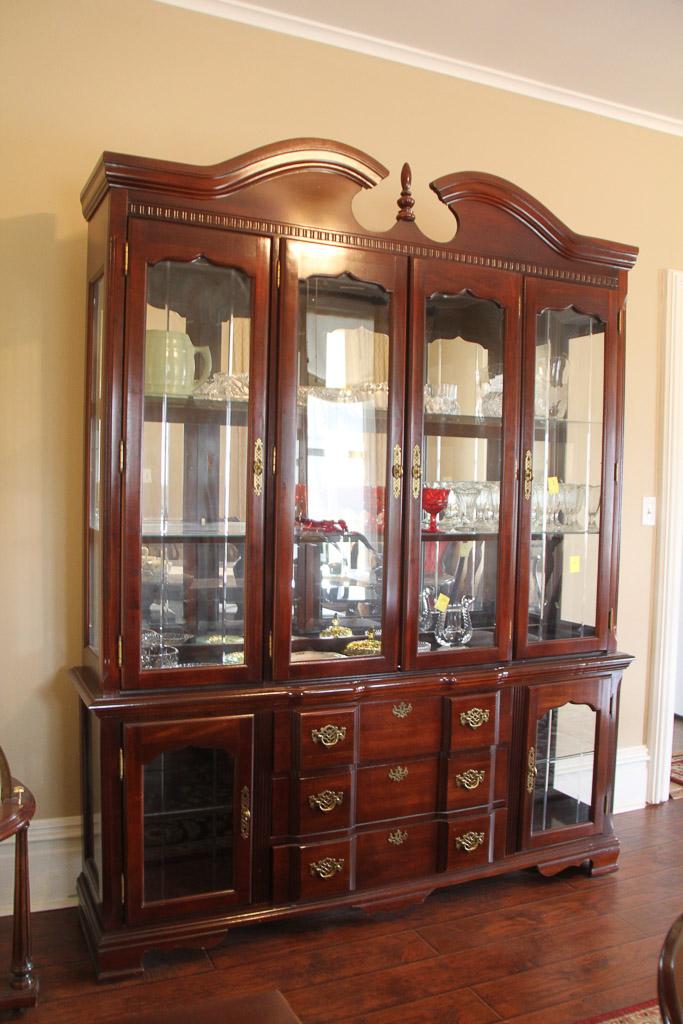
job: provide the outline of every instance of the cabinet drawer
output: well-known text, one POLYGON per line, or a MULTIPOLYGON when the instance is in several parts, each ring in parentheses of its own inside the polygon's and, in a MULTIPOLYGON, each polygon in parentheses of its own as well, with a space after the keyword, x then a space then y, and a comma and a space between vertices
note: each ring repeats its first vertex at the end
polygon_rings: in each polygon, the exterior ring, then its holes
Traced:
POLYGON ((392 882, 436 873, 438 840, 438 822, 431 821, 424 823, 403 825, 399 822, 380 830, 375 830, 359 835, 357 839, 357 863, 356 870, 357 888, 377 887, 392 882))
POLYGON ((442 702, 440 697, 404 698, 398 697, 394 700, 367 704, 361 708, 360 745, 360 761, 377 761, 437 752, 441 748, 442 726, 442 702))
POLYGON ((486 815, 472 816, 460 816, 453 819, 448 825, 447 871, 467 870, 474 866, 490 862, 504 855, 505 827, 505 810, 499 810, 486 815))
POLYGON ((357 777, 357 820, 361 823, 435 812, 437 800, 439 757, 431 757, 415 761, 398 761, 359 769, 357 777))
POLYGON ((447 810, 455 810, 478 806, 507 799, 508 747, 492 747, 481 750, 475 750, 453 755, 448 759, 447 810))
POLYGON ((450 745, 451 749, 457 751, 464 748, 479 748, 492 745, 497 741, 499 710, 499 693, 488 693, 450 699, 451 711, 451 728, 450 745))
POLYGON ((298 895, 301 900, 322 899, 347 892, 350 888, 351 866, 351 849, 349 839, 336 842, 306 845, 298 848, 298 895))
POLYGON ((295 724, 297 731, 298 752, 299 764, 302 770, 321 768, 328 766, 350 764, 354 762, 356 709, 352 708, 342 708, 323 711, 300 712, 295 715, 295 724))
POLYGON ((296 831, 303 834, 348 828, 351 823, 351 816, 353 792, 353 774, 350 769, 338 772, 300 778, 294 785, 294 807, 296 818, 294 825, 296 831))

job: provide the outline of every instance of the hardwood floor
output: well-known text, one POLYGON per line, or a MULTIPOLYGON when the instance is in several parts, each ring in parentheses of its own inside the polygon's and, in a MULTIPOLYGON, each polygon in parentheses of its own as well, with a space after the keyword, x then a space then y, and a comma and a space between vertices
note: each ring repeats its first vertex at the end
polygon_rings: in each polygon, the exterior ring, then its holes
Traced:
MULTIPOLYGON (((209 951, 176 951, 148 956, 145 976, 114 984, 96 984, 81 935, 75 908, 33 915, 34 964, 40 981, 39 1006, 26 1015, 27 1024, 96 1024, 133 1020, 144 1009, 169 1007, 192 1002, 191 1024, 202 1024, 202 1000, 279 988, 304 1024, 484 1024, 501 1021, 528 1024, 567 1024, 655 997, 658 953, 671 922, 683 909, 683 859, 679 848, 683 822, 683 800, 617 816, 616 827, 623 846, 618 873, 594 880, 573 869, 549 880, 528 871, 435 892, 424 905, 390 917, 369 919, 354 910, 234 930, 222 945, 209 951)), ((0 919, 0 966, 10 963, 10 918, 0 919)))

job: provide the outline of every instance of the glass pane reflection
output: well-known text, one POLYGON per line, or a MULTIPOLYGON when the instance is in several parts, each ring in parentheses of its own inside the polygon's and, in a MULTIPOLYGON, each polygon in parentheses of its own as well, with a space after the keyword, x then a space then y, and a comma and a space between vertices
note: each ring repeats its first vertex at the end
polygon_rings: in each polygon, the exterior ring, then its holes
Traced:
POLYGON ((343 275, 337 278, 314 277, 300 282, 297 387, 297 440, 292 600, 292 662, 338 659, 352 653, 371 657, 381 653, 384 600, 383 587, 384 525, 386 502, 390 297, 381 287, 343 275))
POLYGON ((244 580, 247 569, 245 545, 247 502, 249 367, 251 333, 251 281, 244 273, 199 259, 190 263, 162 262, 148 269, 142 474, 141 610, 142 614, 141 668, 157 669, 210 664, 240 664, 244 662, 244 580))
POLYGON ((233 811, 234 761, 225 750, 194 747, 179 750, 164 752, 144 767, 144 902, 186 897, 202 893, 228 890, 233 887, 233 811))
POLYGON ((434 294, 427 301, 422 466, 422 511, 418 653, 461 646, 493 646, 495 642, 498 569, 498 542, 502 448, 504 310, 497 304, 464 291, 458 295, 434 294))
POLYGON ((556 828, 584 823, 592 820, 592 801, 594 758, 596 741, 597 713, 586 705, 567 704, 557 708, 552 708, 537 722, 535 744, 536 773, 532 801, 532 834, 556 828))
POLYGON ((544 311, 537 316, 533 455, 534 477, 531 500, 531 548, 529 614, 529 642, 596 635, 596 627, 603 432, 604 324, 595 317, 570 309, 544 311))

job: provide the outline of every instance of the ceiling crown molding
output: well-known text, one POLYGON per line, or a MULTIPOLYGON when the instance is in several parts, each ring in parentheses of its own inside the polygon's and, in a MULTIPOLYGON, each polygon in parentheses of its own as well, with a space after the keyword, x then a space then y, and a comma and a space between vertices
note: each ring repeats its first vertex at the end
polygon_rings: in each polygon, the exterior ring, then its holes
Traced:
POLYGON ((401 44, 292 15, 285 14, 238 0, 156 0, 162 3, 243 23, 252 26, 329 45, 518 94, 664 133, 683 137, 683 120, 633 107, 491 68, 459 60, 401 44))

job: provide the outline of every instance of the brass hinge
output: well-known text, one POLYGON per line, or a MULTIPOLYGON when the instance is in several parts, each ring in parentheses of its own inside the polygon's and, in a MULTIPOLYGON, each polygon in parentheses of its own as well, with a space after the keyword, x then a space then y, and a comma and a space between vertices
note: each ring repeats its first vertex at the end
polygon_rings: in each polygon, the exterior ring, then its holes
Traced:
POLYGON ((128 276, 129 260, 129 244, 126 240, 124 250, 124 275, 128 276))
POLYGON ((610 699, 609 710, 609 717, 612 718, 614 714, 614 695, 611 695, 610 699))
POLYGON ((281 281, 281 262, 279 258, 276 265, 276 286, 279 290, 281 281))
POLYGON ((272 474, 274 475, 276 474, 277 456, 277 450, 274 444, 272 452, 272 474))
POLYGON ((117 641, 117 664, 120 669, 122 667, 123 659, 123 644, 122 637, 120 634, 117 641))
POLYGON ((122 782, 124 778, 124 756, 123 749, 119 748, 119 778, 122 782))
POLYGON ((123 474, 125 465, 125 442, 121 438, 119 446, 119 470, 120 474, 123 474))
POLYGON ((269 657, 273 658, 272 657, 273 651, 273 638, 272 631, 269 631, 268 639, 268 643, 269 657))
POLYGON ((125 904, 125 877, 123 873, 121 875, 121 900, 122 904, 125 904))
POLYGON ((608 615, 608 632, 612 632, 614 625, 614 608, 610 608, 608 615))
POLYGON ((618 331, 621 334, 623 330, 624 322, 624 310, 623 308, 619 310, 618 315, 617 321, 618 331))
POLYGON ((608 813, 609 801, 609 794, 605 794, 604 803, 604 813, 606 814, 608 813))
POLYGON ((521 293, 520 294, 518 298, 518 314, 521 319, 522 311, 522 307, 523 301, 521 293))
POLYGON ((509 630, 509 641, 512 641, 513 631, 513 626, 512 621, 510 621, 509 630))
POLYGON ((614 467, 614 480, 617 484, 619 481, 619 462, 615 462, 614 467))

